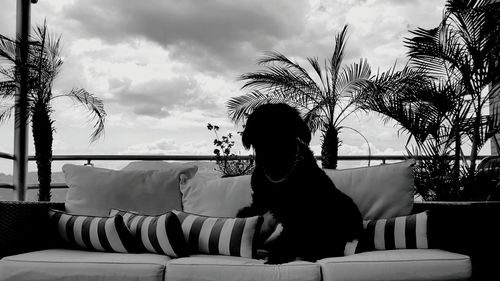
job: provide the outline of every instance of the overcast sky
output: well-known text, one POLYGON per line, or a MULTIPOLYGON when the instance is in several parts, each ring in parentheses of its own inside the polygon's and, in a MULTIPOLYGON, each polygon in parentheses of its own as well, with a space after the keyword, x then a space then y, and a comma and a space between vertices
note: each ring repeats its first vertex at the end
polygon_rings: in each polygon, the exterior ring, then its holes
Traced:
MULTIPOLYGON (((32 7, 32 25, 41 24, 46 17, 50 31, 62 34, 64 63, 63 70, 54 86, 55 92, 67 91, 74 87, 82 87, 103 99, 108 114, 105 137, 89 145, 91 124, 87 123, 86 113, 66 100, 54 104, 54 115, 56 130, 53 154, 212 154, 213 134, 206 129, 206 122, 221 125, 221 133, 238 130, 227 117, 225 103, 230 97, 245 94, 237 77, 243 73, 257 70, 256 59, 265 51, 276 50, 304 64, 307 56, 327 57, 331 54, 335 35, 345 24, 349 25, 349 40, 347 45, 345 64, 367 57, 373 72, 386 70, 396 62, 402 66, 406 61, 403 39, 409 35, 408 30, 418 27, 430 28, 437 25, 442 14, 444 0, 223 0, 217 1, 209 0, 41 0, 32 7)), ((399 136, 393 123, 384 124, 379 117, 360 114, 344 123, 363 133, 370 143, 374 154, 401 154, 407 136, 399 136)), ((15 0, 1 0, 0 33, 12 37, 15 32, 15 0)), ((344 130, 340 136, 343 141, 340 154, 367 154, 367 147, 362 138, 349 130, 344 130)), ((11 121, 0 126, 0 151, 13 153, 13 125, 11 121)), ((11 173, 11 161, 0 160, 0 172, 11 173)), ((319 135, 312 142, 312 149, 319 155, 319 135)))

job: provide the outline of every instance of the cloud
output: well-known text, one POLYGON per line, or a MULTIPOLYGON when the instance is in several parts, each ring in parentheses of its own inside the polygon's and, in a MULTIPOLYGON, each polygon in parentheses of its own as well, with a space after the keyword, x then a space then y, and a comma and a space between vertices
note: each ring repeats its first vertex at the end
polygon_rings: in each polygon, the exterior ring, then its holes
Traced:
POLYGON ((0 152, 6 153, 10 150, 7 150, 7 148, 1 145, 0 146, 0 152))
MULTIPOLYGON (((368 144, 364 143, 360 145, 353 145, 343 143, 339 150, 339 156, 351 156, 355 155, 360 156, 368 156, 368 144)), ((380 149, 374 144, 370 142, 371 156, 392 155, 404 155, 404 151, 396 149, 390 148, 380 149)), ((339 160, 338 163, 338 168, 343 169, 350 168, 368 166, 368 160, 339 160)), ((315 145, 311 145, 311 149, 315 155, 321 155, 321 147, 319 143, 315 145)), ((381 161, 370 160, 370 166, 381 164, 381 161)), ((319 160, 318 163, 321 167, 321 163, 319 160)))
MULTIPOLYGON (((402 40, 408 29, 418 26, 430 27, 438 23, 443 5, 442 1, 422 0, 360 1, 356 0, 328 1, 311 0, 289 1, 244 0, 234 1, 222 0, 206 1, 186 0, 182 1, 168 0, 151 0, 147 1, 117 0, 58 1, 52 0, 33 5, 33 23, 39 23, 47 16, 52 31, 61 32, 70 40, 100 39, 108 45, 130 44, 140 48, 137 43, 145 40, 163 47, 172 61, 182 62, 202 71, 212 73, 224 73, 234 76, 255 67, 255 60, 262 51, 277 50, 293 57, 317 56, 321 58, 331 54, 335 34, 347 22, 351 27, 350 37, 346 55, 346 61, 357 60, 361 57, 367 57, 373 65, 385 67, 392 65, 395 59, 405 60, 402 40)), ((0 22, 14 27, 15 7, 11 2, 1 15, 6 15, 0 22)))
POLYGON ((225 1, 197 1, 193 0, 179 1, 156 0, 147 2, 127 0, 111 0, 107 1, 91 0, 89 1, 77 1, 72 5, 66 5, 63 10, 65 17, 83 31, 82 35, 88 38, 96 37, 111 43, 115 43, 140 39, 146 39, 159 44, 170 51, 173 58, 189 62, 198 66, 206 66, 206 70, 224 71, 240 67, 254 58, 253 53, 260 50, 268 50, 273 48, 276 42, 301 32, 304 25, 304 12, 308 7, 308 3, 304 1, 296 1, 291 5, 285 0, 269 2, 265 0, 225 1))
MULTIPOLYGON (((73 71, 63 71, 55 86, 56 89, 68 89, 75 86, 83 87, 97 96, 104 99, 106 108, 112 110, 114 104, 124 107, 126 114, 130 114, 162 118, 170 116, 172 110, 177 109, 187 111, 199 110, 225 115, 225 102, 238 91, 239 87, 233 77, 207 75, 192 70, 184 64, 172 61, 168 58, 168 52, 155 44, 146 42, 142 42, 135 44, 127 44, 121 43, 113 46, 99 39, 79 39, 69 47, 71 55, 66 61, 65 68, 73 71)), ((110 115, 123 113, 108 111, 110 115)))
MULTIPOLYGON (((51 32, 62 33, 64 67, 54 86, 55 92, 76 87, 83 87, 104 100, 108 114, 106 139, 93 146, 88 146, 88 135, 91 130, 82 118, 84 111, 75 111, 75 107, 55 105, 55 111, 59 138, 69 145, 67 153, 115 153, 129 147, 130 151, 186 151, 190 154, 195 152, 197 144, 189 141, 211 137, 205 127, 207 122, 217 123, 222 126, 232 126, 226 115, 225 103, 229 97, 244 94, 240 89, 241 82, 235 81, 239 74, 257 69, 255 60, 263 51, 276 50, 307 66, 306 56, 317 56, 321 61, 332 53, 334 36, 347 22, 350 26, 349 39, 346 49, 345 64, 366 56, 375 72, 378 66, 382 71, 393 65, 396 58, 401 64, 406 61, 403 39, 411 28, 435 26, 442 15, 443 1, 427 0, 400 0, 380 1, 338 0, 334 1, 312 0, 291 1, 287 0, 215 0, 207 1, 185 0, 152 0, 144 1, 122 0, 51 0, 32 5, 32 25, 42 23, 46 16, 51 32), (165 136, 176 140, 169 149, 165 136)), ((397 152, 404 145, 405 137, 398 139, 395 127, 384 131, 386 127, 372 120, 358 119, 344 124, 361 131, 380 152, 389 154, 390 146, 397 152)), ((15 33, 15 1, 4 1, 0 14, 0 33, 11 36, 15 33)), ((362 138, 346 129, 340 135, 347 153, 366 153, 362 138)), ((11 147, 12 138, 0 138, 0 146, 11 147)), ((66 146, 59 142, 57 149, 66 152, 66 146)), ((205 154, 214 148, 208 143, 205 154)), ((316 135, 316 155, 320 152, 316 135)), ((203 150, 201 143, 198 149, 203 150)))
POLYGON ((172 139, 160 139, 152 142, 136 144, 130 146, 119 154, 143 154, 166 155, 186 154, 193 155, 209 155, 213 149, 212 145, 207 141, 195 141, 180 143, 176 140, 172 139))
POLYGON ((406 49, 403 43, 404 37, 410 36, 408 30, 420 26, 430 27, 438 24, 443 6, 442 1, 417 0, 419 1, 377 1, 369 0, 350 7, 346 14, 346 22, 353 26, 352 33, 353 33, 351 45, 360 46, 360 51, 363 57, 367 57, 373 68, 381 67, 384 71, 393 64, 397 58, 400 64, 406 63, 406 49))
POLYGON ((364 144, 358 146, 346 144, 342 144, 342 145, 339 150, 339 155, 369 155, 368 150, 369 152, 369 148, 372 156, 377 155, 403 155, 404 151, 391 148, 380 149, 373 143, 362 143, 364 144))
POLYGON ((59 139, 54 139, 53 142, 52 147, 53 145, 53 152, 56 154, 61 152, 59 151, 69 151, 73 148, 70 144, 63 140, 59 139))
POLYGON ((2 3, 2 7, 0 10, 0 33, 8 37, 14 37, 16 30, 16 2, 18 1, 3 1, 2 3))
POLYGON ((113 78, 109 80, 109 88, 113 96, 107 99, 106 102, 117 103, 131 108, 135 114, 149 116, 159 118, 168 117, 173 109, 180 109, 188 111, 201 108, 207 110, 217 108, 211 97, 207 97, 198 83, 195 79, 188 77, 176 77, 171 79, 160 80, 156 79, 143 83, 132 84, 131 79, 123 79, 121 80, 113 78))

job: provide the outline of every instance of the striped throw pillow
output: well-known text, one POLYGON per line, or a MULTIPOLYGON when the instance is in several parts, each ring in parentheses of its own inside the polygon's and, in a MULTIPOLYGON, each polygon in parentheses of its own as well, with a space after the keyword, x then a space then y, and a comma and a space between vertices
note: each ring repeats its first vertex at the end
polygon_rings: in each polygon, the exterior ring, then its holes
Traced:
POLYGON ((209 217, 182 212, 174 210, 173 212, 177 215, 181 224, 185 239, 187 241, 190 253, 196 253, 218 255, 238 256, 242 257, 251 258, 255 256, 256 250, 254 246, 263 221, 262 216, 257 216, 245 218, 231 218, 209 217))
POLYGON ((110 209, 110 216, 117 215, 122 215, 126 225, 135 239, 138 245, 138 251, 143 252, 149 252, 167 255, 173 257, 181 257, 188 256, 188 251, 186 242, 183 235, 180 223, 176 215, 170 212, 160 215, 145 215, 134 212, 115 209, 110 209))
POLYGON ((75 215, 57 210, 49 209, 49 218, 56 224, 58 235, 71 247, 81 248, 89 250, 126 253, 135 252, 135 247, 133 239, 124 223, 122 216, 102 217, 75 215))
POLYGON ((363 221, 365 229, 364 234, 360 242, 361 250, 365 251, 376 250, 409 249, 428 249, 427 224, 428 213, 426 212, 416 214, 386 219, 363 221))

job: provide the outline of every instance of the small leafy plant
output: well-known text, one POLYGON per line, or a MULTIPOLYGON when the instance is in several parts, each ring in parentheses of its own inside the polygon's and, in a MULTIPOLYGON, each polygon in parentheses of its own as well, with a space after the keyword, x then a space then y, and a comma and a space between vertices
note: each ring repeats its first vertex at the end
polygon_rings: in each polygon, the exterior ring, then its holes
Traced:
MULTIPOLYGON (((241 159, 235 154, 230 151, 234 146, 235 142, 233 139, 233 134, 229 133, 226 135, 222 135, 220 138, 217 132, 218 132, 220 128, 219 126, 208 123, 207 125, 207 129, 214 132, 215 136, 213 143, 216 148, 213 152, 215 154, 216 162, 217 167, 215 169, 222 173, 221 177, 231 177, 244 175, 251 174, 254 169, 254 160, 253 156, 250 156, 249 159, 241 159)), ((241 135, 242 131, 237 133, 241 135)))

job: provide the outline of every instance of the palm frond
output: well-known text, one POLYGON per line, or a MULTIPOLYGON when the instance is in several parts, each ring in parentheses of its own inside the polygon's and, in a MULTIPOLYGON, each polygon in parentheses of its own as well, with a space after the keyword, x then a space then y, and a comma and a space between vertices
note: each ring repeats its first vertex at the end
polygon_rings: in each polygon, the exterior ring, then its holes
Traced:
POLYGON ((353 96, 354 93, 367 86, 371 75, 371 68, 366 59, 360 59, 359 63, 353 63, 344 67, 342 72, 339 77, 335 91, 336 92, 335 97, 348 97, 353 96))
POLYGON ((470 94, 481 90, 484 86, 492 82, 494 75, 485 75, 489 70, 492 55, 497 54, 499 49, 500 33, 499 21, 500 5, 491 1, 448 1, 443 19, 438 27, 430 30, 420 29, 410 32, 417 36, 406 40, 407 45, 410 49, 409 54, 413 63, 426 67, 436 75, 448 76, 453 75, 464 79, 464 83, 475 90, 470 94))
POLYGON ((48 30, 46 22, 42 26, 38 26, 34 29, 33 42, 30 49, 30 63, 33 73, 33 77, 37 79, 32 81, 33 87, 37 89, 36 93, 39 99, 50 99, 52 84, 60 71, 63 61, 60 55, 60 36, 52 35, 48 30), (44 95, 48 95, 45 98, 44 95))
POLYGON ((472 102, 468 100, 460 99, 454 104, 454 108, 447 113, 443 113, 442 120, 439 137, 443 140, 443 143, 445 143, 452 147, 452 144, 459 140, 461 144, 464 138, 470 138, 469 134, 470 134, 468 127, 470 126, 470 118, 469 118, 472 106, 472 102))
POLYGON ((324 125, 329 123, 328 122, 327 118, 326 120, 327 113, 325 110, 327 101, 325 100, 321 102, 323 103, 318 104, 310 109, 306 110, 305 114, 303 116, 304 121, 305 121, 312 133, 314 133, 319 129, 323 129, 324 125))
POLYGON ((15 106, 13 105, 9 106, 0 106, 0 124, 4 123, 5 122, 11 118, 14 111, 15 106))
POLYGON ((51 98, 54 99, 60 97, 67 97, 71 99, 81 105, 85 107, 90 113, 90 120, 94 120, 94 124, 93 126, 94 130, 91 135, 91 142, 95 141, 99 138, 104 134, 104 127, 106 115, 107 115, 105 111, 103 101, 90 93, 83 89, 73 89, 68 93, 55 96, 51 98))
POLYGON ((409 50, 407 54, 410 58, 410 63, 417 68, 424 69, 431 75, 435 77, 447 78, 449 73, 455 69, 461 67, 465 61, 463 48, 460 43, 460 39, 457 34, 453 31, 449 25, 445 25, 441 28, 426 29, 420 28, 409 32, 415 36, 411 38, 405 38, 405 45, 409 50))
POLYGON ((329 90, 328 80, 327 78, 329 77, 324 77, 323 72, 320 66, 317 58, 308 57, 307 59, 310 64, 313 68, 319 78, 321 82, 323 92, 328 92, 329 90))
POLYGON ((493 34, 492 31, 498 28, 498 22, 489 21, 494 18, 498 19, 498 13, 500 10, 500 4, 490 0, 482 1, 450 1, 446 4, 447 10, 446 19, 450 20, 456 27, 465 44, 469 49, 469 53, 473 56, 475 56, 476 51, 483 50, 489 39, 489 35, 493 34))
POLYGON ((321 91, 313 81, 305 80, 295 74, 287 69, 274 66, 270 66, 268 70, 264 70, 250 73, 243 74, 240 79, 247 81, 243 87, 244 88, 250 88, 254 90, 266 92, 271 94, 277 91, 281 93, 285 93, 295 99, 301 99, 303 104, 315 103, 317 104, 321 98, 321 91))
POLYGON ((6 65, 0 65, 0 76, 2 79, 3 80, 16 80, 16 73, 15 66, 13 65, 10 66, 6 65))
POLYGON ((496 135, 500 133, 500 103, 493 103, 490 108, 490 114, 483 116, 483 119, 481 121, 481 128, 483 129, 481 132, 481 147, 489 140, 496 135))
POLYGON ((294 102, 288 98, 282 95, 276 95, 264 94, 257 90, 255 90, 247 94, 231 98, 226 105, 228 109, 228 114, 232 121, 233 121, 237 124, 244 121, 255 109, 261 105, 269 103, 287 103, 297 108, 304 108, 301 104, 294 102))
POLYGON ((386 72, 378 73, 376 76, 364 81, 363 87, 360 88, 356 96, 356 101, 359 107, 366 110, 370 110, 370 102, 380 102, 385 96, 395 96, 403 102, 412 102, 417 101, 416 92, 418 91, 425 92, 421 90, 429 87, 430 81, 425 73, 418 69, 414 69, 407 65, 401 71, 396 71, 396 65, 395 65, 386 72))
POLYGON ((369 107, 371 110, 376 112, 385 116, 384 121, 395 120, 401 126, 401 130, 410 133, 418 143, 423 143, 432 132, 432 124, 436 123, 431 120, 435 118, 429 118, 431 114, 430 110, 426 115, 420 107, 420 109, 415 105, 405 103, 404 100, 397 96, 392 96, 380 95, 373 98, 369 107))
POLYGON ((0 101, 6 99, 12 99, 15 95, 15 93, 17 86, 15 82, 16 81, 0 81, 0 101))
POLYGON ((426 99, 421 96, 424 94, 429 96, 428 91, 433 91, 432 85, 426 76, 420 71, 406 66, 400 71, 396 71, 394 67, 385 72, 379 74, 366 84, 369 85, 362 88, 356 101, 357 105, 362 109, 374 111, 381 114, 385 117, 384 121, 394 120, 399 123, 403 131, 409 132, 415 139, 419 143, 423 143, 429 136, 436 135, 442 121, 443 113, 433 104, 433 100, 426 99))
MULTIPOLYGON (((263 57, 258 60, 258 65, 263 65, 279 74, 287 74, 291 77, 294 77, 305 82, 303 84, 311 86, 317 86, 313 79, 312 79, 307 71, 301 66, 297 63, 292 61, 282 54, 278 52, 265 52, 263 57)), ((246 86, 242 87, 245 88, 246 86)))
POLYGON ((482 96, 482 100, 480 104, 478 105, 481 107, 485 106, 487 102, 491 102, 491 100, 495 98, 500 96, 500 83, 498 82, 497 82, 494 84, 489 86, 487 90, 488 91, 482 91, 486 93, 482 96))
POLYGON ((259 61, 259 65, 265 65, 267 69, 254 72, 246 73, 240 76, 239 80, 246 81, 242 87, 243 88, 249 88, 253 90, 257 90, 271 93, 277 90, 287 92, 291 95, 301 95, 305 103, 313 102, 318 103, 318 97, 322 97, 322 91, 315 82, 309 75, 306 70, 296 63, 291 61, 282 54, 277 52, 267 52, 259 61))
POLYGON ((336 127, 340 127, 340 123, 341 124, 350 116, 354 114, 356 114, 357 108, 353 106, 356 104, 356 100, 353 98, 349 98, 344 104, 340 99, 337 105, 338 109, 339 109, 337 114, 332 124, 336 127))
POLYGON ((16 63, 16 57, 17 41, 0 34, 0 59, 1 59, 14 64, 16 63))
POLYGON ((346 38, 348 29, 348 25, 345 25, 340 33, 335 36, 335 42, 334 51, 330 59, 330 64, 329 68, 331 79, 332 89, 337 89, 337 80, 339 77, 339 72, 343 61, 344 55, 344 51, 346 44, 346 38))

